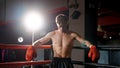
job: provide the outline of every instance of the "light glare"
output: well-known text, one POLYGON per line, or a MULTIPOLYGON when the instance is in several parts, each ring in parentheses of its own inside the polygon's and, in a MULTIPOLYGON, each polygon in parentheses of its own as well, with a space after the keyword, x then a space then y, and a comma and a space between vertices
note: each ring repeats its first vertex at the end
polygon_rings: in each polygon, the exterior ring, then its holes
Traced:
POLYGON ((42 16, 41 18, 41 16, 38 12, 32 11, 30 12, 28 12, 25 16, 23 22, 24 20, 24 24, 26 27, 27 28, 33 31, 35 31, 43 27, 44 21, 42 16))
POLYGON ((18 40, 18 42, 21 42, 19 43, 23 42, 23 37, 19 37, 18 40))

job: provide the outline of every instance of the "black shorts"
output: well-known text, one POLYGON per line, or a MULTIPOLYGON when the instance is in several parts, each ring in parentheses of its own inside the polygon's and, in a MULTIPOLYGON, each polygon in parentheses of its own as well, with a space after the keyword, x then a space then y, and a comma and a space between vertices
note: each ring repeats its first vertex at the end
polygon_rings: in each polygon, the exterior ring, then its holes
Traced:
POLYGON ((71 58, 62 58, 54 57, 50 66, 50 68, 74 68, 72 62, 71 63, 71 58))

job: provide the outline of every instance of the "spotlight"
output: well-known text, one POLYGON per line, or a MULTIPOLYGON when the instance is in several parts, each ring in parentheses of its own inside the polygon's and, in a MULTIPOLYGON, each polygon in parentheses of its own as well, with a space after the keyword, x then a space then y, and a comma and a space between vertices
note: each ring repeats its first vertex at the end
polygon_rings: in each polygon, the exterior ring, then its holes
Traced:
POLYGON ((21 42, 19 43, 23 42, 23 37, 18 37, 18 42, 21 42))
POLYGON ((42 29, 44 26, 44 19, 43 14, 42 16, 39 12, 35 11, 30 11, 24 15, 23 19, 23 23, 25 27, 32 31, 37 31, 35 30, 42 29))
POLYGON ((23 17, 23 22, 24 26, 32 32, 32 45, 34 41, 34 35, 35 31, 42 30, 45 26, 45 21, 43 15, 40 14, 39 11, 32 10, 28 10, 30 11, 26 13, 23 17))

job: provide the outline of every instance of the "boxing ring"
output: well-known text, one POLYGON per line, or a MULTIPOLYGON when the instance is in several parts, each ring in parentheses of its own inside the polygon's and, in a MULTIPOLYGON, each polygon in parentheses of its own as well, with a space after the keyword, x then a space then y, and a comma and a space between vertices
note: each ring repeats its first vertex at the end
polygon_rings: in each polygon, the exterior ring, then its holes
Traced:
MULTIPOLYGON (((25 65, 41 65, 50 64, 51 60, 42 60, 38 61, 25 61, 11 62, 4 62, 0 63, 0 68, 12 68, 10 67, 15 68, 20 68, 25 65)), ((8 44, 0 44, 0 49, 26 49, 31 45, 22 45, 8 44)), ((38 48, 44 49, 48 49, 52 47, 49 45, 43 45, 38 47, 38 48)))
MULTIPOLYGON (((52 60, 41 60, 37 61, 25 61, 11 62, 1 62, 0 64, 0 68, 22 68, 22 66, 29 65, 43 65, 50 64, 52 60)), ((80 65, 84 65, 98 67, 111 68, 120 68, 120 66, 117 66, 105 64, 92 63, 88 63, 80 61, 72 60, 72 63, 75 64, 80 65)), ((7 44, 0 44, 0 49, 26 49, 31 45, 16 45, 12 44, 14 45, 10 44, 9 45, 7 44)), ((42 45, 37 48, 46 49, 50 49, 51 47, 51 45, 42 45)), ((73 48, 80 49, 82 48, 76 47, 73 48)), ((103 47, 103 49, 104 49, 104 48, 103 47)))

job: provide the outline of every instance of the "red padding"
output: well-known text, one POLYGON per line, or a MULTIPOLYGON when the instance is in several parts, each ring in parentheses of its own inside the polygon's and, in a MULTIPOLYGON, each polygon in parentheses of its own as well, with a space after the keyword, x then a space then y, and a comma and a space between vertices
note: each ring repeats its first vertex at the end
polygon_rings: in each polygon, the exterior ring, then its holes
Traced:
POLYGON ((48 64, 52 61, 50 60, 42 60, 40 61, 26 61, 14 62, 6 62, 0 63, 0 68, 2 68, 12 66, 16 66, 17 67, 27 65, 39 65, 48 64))
MULTIPOLYGON (((26 49, 30 46, 32 45, 21 45, 9 44, 0 44, 0 49, 26 49)), ((48 49, 51 48, 51 45, 39 45, 38 48, 48 49)))

